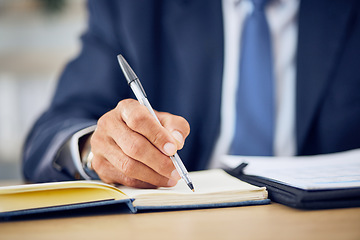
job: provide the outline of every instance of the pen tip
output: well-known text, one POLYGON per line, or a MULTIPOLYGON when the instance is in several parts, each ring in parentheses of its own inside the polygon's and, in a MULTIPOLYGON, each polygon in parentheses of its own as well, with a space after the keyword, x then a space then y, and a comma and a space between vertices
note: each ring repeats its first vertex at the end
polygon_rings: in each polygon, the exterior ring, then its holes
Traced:
POLYGON ((187 184, 192 191, 195 192, 193 185, 190 181, 188 184, 187 184))

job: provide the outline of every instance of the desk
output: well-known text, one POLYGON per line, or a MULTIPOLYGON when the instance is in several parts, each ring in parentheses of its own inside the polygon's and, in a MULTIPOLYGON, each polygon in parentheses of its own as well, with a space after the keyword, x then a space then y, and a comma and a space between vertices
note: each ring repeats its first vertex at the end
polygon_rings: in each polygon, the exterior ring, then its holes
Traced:
POLYGON ((181 240, 196 239, 323 239, 339 239, 343 240, 350 239, 360 239, 360 208, 308 211, 294 209, 273 203, 269 205, 230 208, 212 209, 130 214, 116 214, 96 216, 91 216, 23 221, 5 222, 0 222, 0 239, 22 240, 27 239, 82 239, 86 240, 93 239, 101 240, 106 239, 177 239, 181 240))

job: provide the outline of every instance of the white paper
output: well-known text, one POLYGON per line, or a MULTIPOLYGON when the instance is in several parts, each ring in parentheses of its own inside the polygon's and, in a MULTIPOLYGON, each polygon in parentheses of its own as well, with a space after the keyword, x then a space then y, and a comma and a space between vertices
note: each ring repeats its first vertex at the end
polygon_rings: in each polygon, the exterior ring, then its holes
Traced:
POLYGON ((299 188, 310 190, 311 189, 335 189, 356 187, 360 187, 360 149, 348 151, 339 153, 299 157, 260 157, 238 156, 233 156, 227 155, 222 159, 222 163, 229 168, 234 168, 245 161, 249 165, 244 169, 244 173, 248 175, 256 175, 299 188))

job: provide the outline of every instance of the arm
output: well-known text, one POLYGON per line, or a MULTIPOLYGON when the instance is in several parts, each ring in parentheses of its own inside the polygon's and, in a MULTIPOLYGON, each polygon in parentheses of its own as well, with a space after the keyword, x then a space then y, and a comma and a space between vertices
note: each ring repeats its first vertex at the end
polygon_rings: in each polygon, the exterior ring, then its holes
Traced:
POLYGON ((91 148, 94 154, 93 167, 103 181, 137 187, 174 186, 179 178, 169 156, 182 147, 185 139, 189 133, 189 125, 183 118, 165 113, 157 113, 164 127, 159 126, 154 120, 146 108, 134 100, 126 100, 131 94, 116 60, 116 55, 131 47, 119 39, 114 33, 121 32, 120 27, 113 27, 111 14, 113 6, 98 1, 90 2, 90 15, 89 28, 82 38, 83 47, 79 56, 67 66, 61 77, 53 100, 48 110, 37 122, 29 135, 25 145, 24 156, 24 175, 27 180, 38 182, 49 181, 70 180, 78 177, 74 170, 74 166, 79 166, 79 162, 81 149, 74 150, 74 140, 86 127, 98 125, 91 138, 91 148))
POLYGON ((89 3, 89 24, 88 29, 82 37, 82 49, 77 58, 67 65, 60 79, 53 99, 48 109, 38 120, 29 134, 24 145, 23 162, 24 179, 35 182, 66 180, 75 178, 69 175, 67 170, 58 168, 53 164, 56 157, 62 155, 62 151, 67 143, 75 133, 83 129, 96 124, 98 118, 111 109, 116 106, 119 99, 129 98, 130 94, 116 61, 116 53, 120 52, 118 38, 113 35, 113 26, 111 23, 111 4, 105 4, 95 1, 89 3))

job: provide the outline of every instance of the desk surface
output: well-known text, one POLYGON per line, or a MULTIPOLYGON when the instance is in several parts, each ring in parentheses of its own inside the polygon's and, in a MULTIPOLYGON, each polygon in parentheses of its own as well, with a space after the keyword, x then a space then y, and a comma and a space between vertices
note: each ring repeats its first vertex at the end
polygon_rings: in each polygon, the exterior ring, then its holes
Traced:
POLYGON ((177 239, 181 240, 196 239, 343 239, 360 239, 360 208, 308 211, 297 210, 273 203, 269 205, 214 209, 130 214, 117 214, 50 219, 7 222, 0 222, 0 239, 62 239, 100 239, 177 239))

